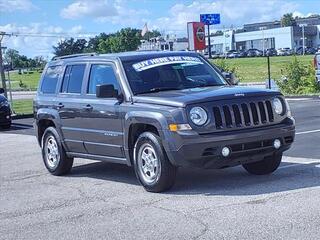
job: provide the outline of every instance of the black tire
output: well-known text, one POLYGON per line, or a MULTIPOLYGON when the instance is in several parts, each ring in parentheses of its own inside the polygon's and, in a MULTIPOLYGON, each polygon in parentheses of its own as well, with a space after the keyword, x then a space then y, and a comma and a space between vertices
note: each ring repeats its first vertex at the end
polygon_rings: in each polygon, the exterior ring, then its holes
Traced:
POLYGON ((244 168, 250 173, 256 175, 265 175, 270 174, 276 170, 279 166, 281 162, 282 158, 282 154, 274 154, 274 155, 264 158, 264 160, 252 163, 244 164, 243 165, 244 168))
POLYGON ((45 166, 50 173, 57 176, 64 175, 70 172, 73 164, 73 158, 71 158, 67 157, 65 150, 62 145, 60 136, 54 127, 48 127, 45 131, 43 135, 41 144, 43 163, 44 161, 45 166), (58 150, 59 156, 59 160, 55 166, 51 166, 47 157, 46 149, 48 142, 48 140, 53 139, 51 138, 55 139, 58 150))
POLYGON ((161 141, 160 137, 155 134, 151 132, 143 132, 138 138, 135 144, 134 153, 134 167, 136 175, 139 181, 146 190, 150 192, 161 192, 165 191, 169 189, 174 185, 177 169, 176 167, 171 164, 166 154, 161 141), (156 178, 153 182, 148 182, 144 180, 143 174, 141 168, 139 171, 138 156, 139 152, 143 150, 139 149, 145 145, 149 145, 153 148, 157 158, 160 165, 160 170, 156 178))

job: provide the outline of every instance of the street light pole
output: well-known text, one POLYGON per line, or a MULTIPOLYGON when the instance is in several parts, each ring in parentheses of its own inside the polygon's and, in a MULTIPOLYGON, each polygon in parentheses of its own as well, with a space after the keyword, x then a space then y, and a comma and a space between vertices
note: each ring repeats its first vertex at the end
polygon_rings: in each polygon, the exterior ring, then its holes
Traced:
POLYGON ((208 44, 209 58, 210 60, 212 57, 211 51, 211 47, 210 32, 210 25, 209 24, 207 25, 208 29, 207 32, 208 30, 208 44))
POLYGON ((302 33, 303 47, 302 45, 303 49, 303 55, 305 55, 305 31, 304 27, 308 25, 306 24, 301 24, 298 26, 302 27, 302 33))
POLYGON ((266 27, 260 27, 260 30, 262 30, 263 44, 262 43, 263 52, 263 56, 265 56, 265 42, 264 29, 265 31, 266 27))

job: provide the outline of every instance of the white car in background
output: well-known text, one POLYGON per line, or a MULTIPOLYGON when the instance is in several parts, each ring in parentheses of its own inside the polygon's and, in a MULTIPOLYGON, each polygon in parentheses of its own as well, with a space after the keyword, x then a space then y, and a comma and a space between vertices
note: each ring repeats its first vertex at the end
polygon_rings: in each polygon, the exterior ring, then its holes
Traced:
POLYGON ((320 85, 320 52, 317 52, 314 57, 314 65, 316 73, 316 80, 319 85, 320 85))

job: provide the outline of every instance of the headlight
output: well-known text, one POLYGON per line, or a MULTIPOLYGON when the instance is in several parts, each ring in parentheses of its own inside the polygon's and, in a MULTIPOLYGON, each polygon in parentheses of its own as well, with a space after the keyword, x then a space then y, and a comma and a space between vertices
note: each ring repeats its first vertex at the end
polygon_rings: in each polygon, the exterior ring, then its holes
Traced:
POLYGON ((274 98, 272 103, 273 105, 273 107, 275 111, 278 115, 282 115, 284 110, 282 102, 279 98, 274 98))
POLYGON ((206 123, 208 118, 207 115, 206 111, 203 108, 199 107, 193 107, 190 111, 190 118, 193 123, 200 126, 206 123))
POLYGON ((2 101, 4 102, 0 102, 0 106, 2 107, 3 106, 9 106, 9 105, 8 101, 2 101))

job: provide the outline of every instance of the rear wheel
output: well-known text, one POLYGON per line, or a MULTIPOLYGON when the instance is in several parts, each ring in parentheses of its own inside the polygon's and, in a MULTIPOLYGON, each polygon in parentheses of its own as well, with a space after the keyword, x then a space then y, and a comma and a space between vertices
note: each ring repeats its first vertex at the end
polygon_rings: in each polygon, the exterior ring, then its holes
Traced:
POLYGON ((161 140, 156 134, 149 132, 143 132, 138 138, 135 145, 134 154, 134 164, 135 172, 139 181, 144 187, 147 191, 154 192, 161 192, 170 189, 173 185, 175 181, 176 171, 176 167, 171 164, 167 157, 162 145, 161 140))
POLYGON ((44 163, 47 169, 51 174, 56 175, 63 175, 69 173, 72 167, 73 163, 73 158, 68 158, 64 149, 61 143, 61 140, 59 135, 54 127, 48 127, 45 131, 42 138, 42 155, 44 163))
POLYGON ((264 160, 252 163, 243 164, 243 166, 249 173, 257 175, 263 175, 270 174, 276 170, 279 166, 281 162, 282 158, 282 154, 274 154, 274 155, 264 158, 264 160))

